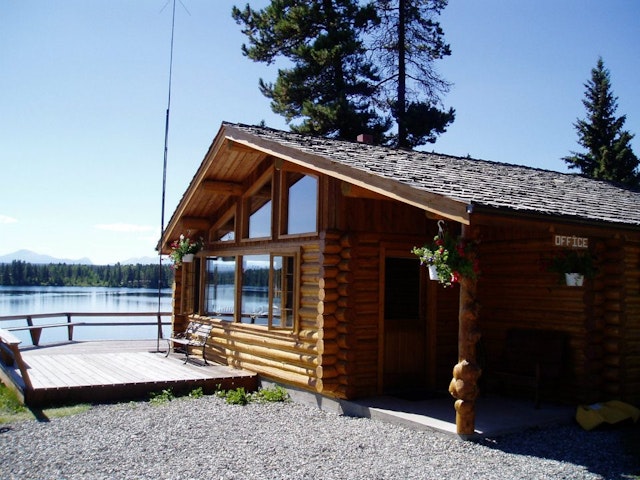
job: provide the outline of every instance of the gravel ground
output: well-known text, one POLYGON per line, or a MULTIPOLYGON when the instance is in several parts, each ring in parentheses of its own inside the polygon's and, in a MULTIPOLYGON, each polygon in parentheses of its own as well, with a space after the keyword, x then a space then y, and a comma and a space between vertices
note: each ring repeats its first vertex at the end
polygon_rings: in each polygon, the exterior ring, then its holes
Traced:
POLYGON ((537 430, 491 439, 465 441, 444 434, 412 430, 374 420, 345 417, 293 402, 285 403, 251 404, 244 406, 229 405, 219 398, 210 396, 197 399, 181 398, 158 406, 143 402, 95 406, 85 413, 46 422, 24 422, 0 426, 0 478, 11 479, 392 479, 629 479, 631 474, 640 474, 640 458, 625 452, 619 441, 624 428, 585 432, 575 425, 537 430))

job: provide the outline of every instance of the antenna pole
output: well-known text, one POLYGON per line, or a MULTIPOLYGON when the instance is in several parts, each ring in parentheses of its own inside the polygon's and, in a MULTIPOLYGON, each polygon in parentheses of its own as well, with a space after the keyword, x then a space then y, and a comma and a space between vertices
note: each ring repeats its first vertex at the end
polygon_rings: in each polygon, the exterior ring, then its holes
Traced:
POLYGON ((164 147, 163 175, 162 180, 161 222, 160 229, 159 267, 158 284, 158 314, 157 351, 159 351, 159 346, 160 340, 163 336, 162 330, 161 309, 161 295, 163 275, 162 262, 162 248, 164 241, 165 215, 166 179, 168 152, 168 139, 171 98, 172 72, 174 39, 176 0, 173 0, 172 13, 172 19, 169 68, 168 94, 165 124, 164 147))

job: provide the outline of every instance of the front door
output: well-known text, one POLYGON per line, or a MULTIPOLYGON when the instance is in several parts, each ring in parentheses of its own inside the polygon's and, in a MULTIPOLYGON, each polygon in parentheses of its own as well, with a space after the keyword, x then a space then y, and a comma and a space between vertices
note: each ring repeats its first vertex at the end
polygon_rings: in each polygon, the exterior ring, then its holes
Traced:
POLYGON ((383 331, 383 361, 382 372, 383 392, 388 393, 408 392, 419 389, 424 389, 427 385, 426 327, 424 302, 421 301, 422 272, 417 258, 404 258, 387 256, 385 260, 383 316, 384 320, 383 331))

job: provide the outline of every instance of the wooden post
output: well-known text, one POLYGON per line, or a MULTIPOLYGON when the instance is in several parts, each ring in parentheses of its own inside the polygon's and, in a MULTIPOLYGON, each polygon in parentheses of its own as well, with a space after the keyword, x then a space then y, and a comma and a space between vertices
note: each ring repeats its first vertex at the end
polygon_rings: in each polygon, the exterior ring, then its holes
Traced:
MULTIPOLYGON (((475 433, 475 401, 479 392, 477 382, 482 372, 476 361, 476 345, 481 336, 478 326, 478 312, 479 308, 476 297, 477 291, 477 279, 461 277, 459 281, 460 285, 458 345, 458 362, 453 369, 453 377, 448 390, 456 400, 455 404, 457 433, 462 436, 469 436, 475 433)), ((463 237, 467 239, 468 230, 463 227, 463 237)))

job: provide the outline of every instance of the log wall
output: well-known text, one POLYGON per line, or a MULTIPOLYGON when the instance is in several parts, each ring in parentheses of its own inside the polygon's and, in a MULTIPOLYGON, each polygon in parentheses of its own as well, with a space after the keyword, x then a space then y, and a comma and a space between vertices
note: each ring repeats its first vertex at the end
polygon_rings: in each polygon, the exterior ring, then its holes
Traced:
POLYGON ((326 309, 321 299, 326 297, 325 281, 322 276, 327 274, 321 260, 320 242, 306 243, 301 247, 299 303, 297 332, 269 330, 265 327, 259 327, 204 317, 195 314, 190 316, 214 324, 207 346, 207 357, 216 362, 259 373, 265 377, 308 389, 321 390, 326 377, 333 377, 333 370, 324 367, 336 365, 336 349, 329 344, 335 341, 335 329, 326 328, 322 321, 326 309))
POLYGON ((478 283, 479 298, 481 303, 480 320, 485 381, 490 382, 491 371, 499 369, 507 331, 512 328, 532 328, 565 332, 569 337, 566 381, 556 393, 559 400, 587 403, 615 398, 637 403, 640 393, 640 292, 639 286, 640 248, 637 242, 628 242, 620 235, 611 236, 611 231, 597 231, 592 228, 580 233, 579 228, 569 227, 574 234, 589 238, 589 251, 596 256, 597 276, 582 287, 568 287, 563 284, 558 274, 548 271, 547 263, 560 249, 552 245, 552 233, 564 226, 546 224, 537 228, 507 227, 484 227, 479 251, 482 274, 478 283))

